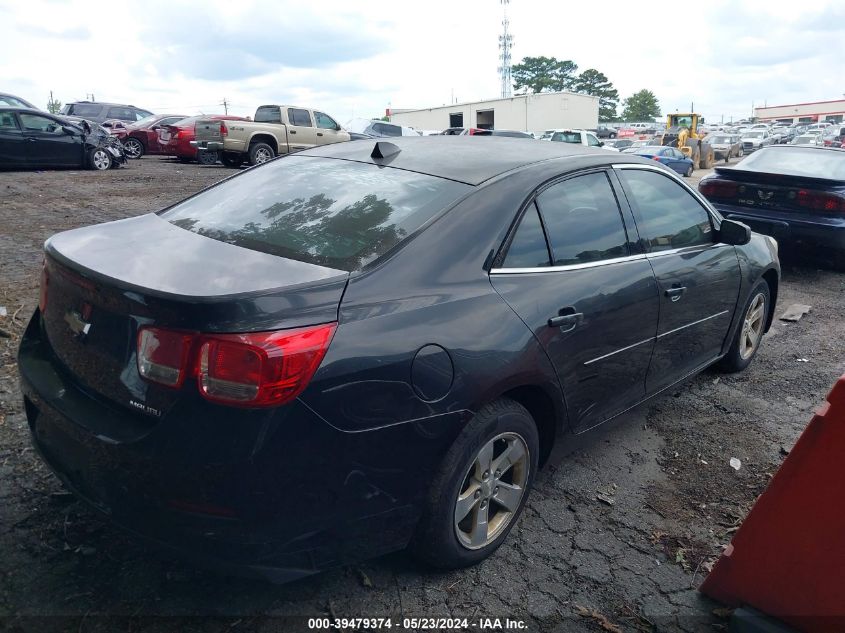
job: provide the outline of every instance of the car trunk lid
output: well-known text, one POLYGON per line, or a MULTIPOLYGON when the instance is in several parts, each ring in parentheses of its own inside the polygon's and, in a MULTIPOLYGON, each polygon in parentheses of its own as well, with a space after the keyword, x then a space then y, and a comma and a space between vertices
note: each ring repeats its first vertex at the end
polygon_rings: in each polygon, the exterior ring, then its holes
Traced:
POLYGON ((335 321, 348 276, 347 272, 270 255, 218 241, 184 230, 153 214, 66 232, 54 236, 45 244, 47 284, 46 305, 42 319, 44 330, 57 359, 75 376, 83 387, 126 407, 161 416, 176 400, 180 392, 144 381, 138 373, 136 356, 138 331, 145 325, 181 331, 213 333, 273 331, 335 321))

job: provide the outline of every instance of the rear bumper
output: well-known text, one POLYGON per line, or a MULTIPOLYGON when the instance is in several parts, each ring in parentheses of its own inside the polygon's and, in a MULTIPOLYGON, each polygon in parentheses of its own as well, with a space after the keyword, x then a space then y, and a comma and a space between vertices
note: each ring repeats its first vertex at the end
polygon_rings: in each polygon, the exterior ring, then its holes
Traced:
MULTIPOLYGON (((299 401, 272 411, 228 410, 199 400, 176 406, 156 420, 90 394, 67 373, 45 340, 37 311, 22 339, 19 355, 21 383, 33 444, 44 460, 70 490, 118 525, 155 542, 200 565, 282 582, 403 548, 413 535, 425 491, 418 482, 430 481, 429 473, 403 472, 396 464, 413 463, 422 447, 419 433, 413 424, 361 433, 344 433, 331 426, 299 401)), ((440 419, 438 425, 458 421, 440 419)))
POLYGON ((224 147, 224 143, 221 141, 201 141, 193 140, 189 142, 191 146, 198 150, 209 151, 222 151, 224 147))
POLYGON ((713 204, 722 215, 748 224, 754 231, 774 237, 778 242, 809 245, 838 250, 845 251, 845 217, 839 218, 824 216, 803 215, 799 217, 794 213, 770 211, 760 212, 744 207, 713 204))

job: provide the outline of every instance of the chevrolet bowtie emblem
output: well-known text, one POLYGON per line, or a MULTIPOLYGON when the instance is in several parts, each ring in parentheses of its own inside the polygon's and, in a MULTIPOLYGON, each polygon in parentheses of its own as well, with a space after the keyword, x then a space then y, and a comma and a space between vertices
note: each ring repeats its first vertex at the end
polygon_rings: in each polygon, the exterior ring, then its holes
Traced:
POLYGON ((768 192, 762 190, 758 190, 758 197, 762 200, 768 200, 772 198, 774 193, 770 191, 768 192))
POLYGON ((72 310, 65 313, 64 320, 68 325, 70 329, 77 337, 82 338, 86 337, 90 330, 91 324, 83 320, 80 314, 72 310))

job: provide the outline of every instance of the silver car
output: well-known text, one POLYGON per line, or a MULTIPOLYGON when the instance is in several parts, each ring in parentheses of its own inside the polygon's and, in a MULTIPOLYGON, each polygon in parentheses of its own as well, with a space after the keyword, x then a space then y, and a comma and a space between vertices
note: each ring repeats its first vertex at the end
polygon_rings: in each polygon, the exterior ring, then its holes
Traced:
POLYGON ((713 148, 716 159, 723 159, 726 163, 730 158, 737 157, 742 157, 744 153, 740 136, 727 134, 715 134, 707 138, 713 148))

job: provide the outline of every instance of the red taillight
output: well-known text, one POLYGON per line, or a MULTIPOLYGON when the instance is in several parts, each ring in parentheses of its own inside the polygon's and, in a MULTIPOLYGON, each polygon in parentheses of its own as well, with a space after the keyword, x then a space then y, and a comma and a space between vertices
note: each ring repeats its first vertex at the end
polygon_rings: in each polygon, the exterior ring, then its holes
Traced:
POLYGON ((40 280, 39 305, 39 309, 43 317, 46 311, 48 295, 49 275, 47 268, 46 258, 42 264, 42 268, 40 280))
POLYGON ((738 187, 737 183, 715 178, 709 178, 701 180, 698 187, 701 194, 708 198, 732 198, 737 195, 738 187))
POLYGON ((801 189, 797 191, 796 200, 798 205, 811 210, 838 213, 845 213, 845 197, 840 195, 813 191, 801 189))
POLYGON ((138 338, 138 372, 148 380, 172 387, 180 387, 187 373, 196 373, 200 393, 209 400, 227 404, 254 407, 278 406, 296 398, 305 388, 324 357, 336 327, 335 323, 316 326, 269 332, 234 334, 190 334, 151 327, 141 328, 138 338))
POLYGON ((290 402, 304 390, 323 358, 337 324, 327 324, 319 326, 261 333, 218 335, 203 338, 199 353, 198 378, 200 392, 210 400, 249 406, 274 406, 290 402))
POLYGON ((224 122, 220 122, 220 134, 224 137, 228 135, 228 130, 224 122))
POLYGON ((192 334, 151 327, 142 327, 138 333, 137 348, 137 364, 140 375, 149 380, 170 387, 179 388, 189 370, 188 358, 193 338, 192 334))

